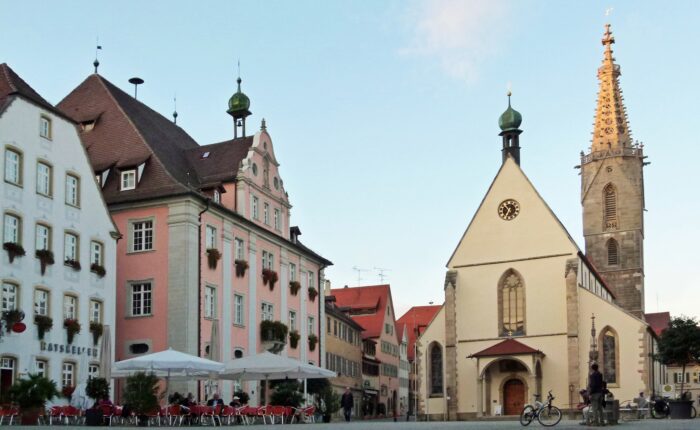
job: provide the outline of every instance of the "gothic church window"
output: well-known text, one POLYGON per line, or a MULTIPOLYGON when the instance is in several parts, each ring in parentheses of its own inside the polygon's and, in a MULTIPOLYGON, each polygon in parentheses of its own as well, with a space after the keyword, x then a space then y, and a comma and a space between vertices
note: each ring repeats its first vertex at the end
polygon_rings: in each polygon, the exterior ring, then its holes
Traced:
POLYGON ((616 190, 613 184, 607 184, 603 190, 604 204, 604 225, 606 230, 611 229, 618 229, 617 214, 617 203, 616 190))
POLYGON ((610 328, 606 328, 601 333, 602 355, 602 371, 604 380, 609 384, 618 384, 617 375, 618 362, 617 341, 617 334, 610 328))
POLYGON ((607 246, 608 260, 608 265, 613 266, 619 264, 619 249, 618 242, 614 239, 608 239, 607 246))
POLYGON ((499 302, 500 332, 501 336, 525 335, 524 325, 525 319, 525 301, 523 280, 517 272, 512 269, 508 269, 501 278, 499 285, 498 296, 499 302))
POLYGON ((437 343, 433 343, 430 348, 430 395, 443 395, 443 380, 442 357, 442 350, 441 345, 437 343))

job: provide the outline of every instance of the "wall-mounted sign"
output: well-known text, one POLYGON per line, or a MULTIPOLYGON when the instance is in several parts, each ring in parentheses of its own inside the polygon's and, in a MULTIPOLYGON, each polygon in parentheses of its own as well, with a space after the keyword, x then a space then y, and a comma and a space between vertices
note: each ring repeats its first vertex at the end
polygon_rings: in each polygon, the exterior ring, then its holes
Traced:
POLYGON ((48 343, 41 340, 40 345, 40 351, 55 352, 72 355, 85 355, 90 357, 98 358, 98 348, 83 347, 74 345, 68 345, 53 343, 48 343))

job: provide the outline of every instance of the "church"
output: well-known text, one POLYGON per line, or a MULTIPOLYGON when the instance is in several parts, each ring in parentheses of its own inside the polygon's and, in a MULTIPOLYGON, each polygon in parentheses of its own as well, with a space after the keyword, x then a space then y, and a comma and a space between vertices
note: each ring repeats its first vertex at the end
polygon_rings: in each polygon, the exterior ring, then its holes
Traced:
POLYGON ((644 201, 643 174, 645 159, 642 146, 632 141, 619 84, 620 69, 613 56, 614 38, 608 24, 603 38, 604 58, 598 71, 599 89, 593 137, 589 153, 581 153, 581 196, 585 244, 584 254, 520 167, 520 141, 522 116, 509 105, 498 121, 502 140, 502 165, 447 264, 444 304, 418 340, 418 378, 421 413, 433 418, 457 420, 496 415, 518 415, 535 394, 556 396, 554 404, 565 410, 579 403, 579 391, 587 386, 588 368, 597 361, 613 395, 622 402, 659 389, 663 368, 651 359, 659 337, 644 315, 643 224, 644 201))

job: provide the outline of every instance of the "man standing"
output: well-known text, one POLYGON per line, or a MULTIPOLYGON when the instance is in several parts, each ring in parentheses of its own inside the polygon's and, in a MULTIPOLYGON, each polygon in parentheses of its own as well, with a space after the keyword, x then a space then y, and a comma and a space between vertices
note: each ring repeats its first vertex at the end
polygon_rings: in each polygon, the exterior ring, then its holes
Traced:
POLYGON ((349 422, 354 404, 354 399, 349 387, 347 387, 341 399, 341 404, 346 422, 349 422))
POLYGON ((598 371, 599 367, 597 363, 594 363, 591 367, 591 371, 588 382, 588 392, 590 396, 591 408, 591 419, 592 425, 597 426, 604 425, 602 405, 603 403, 603 394, 604 388, 603 375, 598 371))

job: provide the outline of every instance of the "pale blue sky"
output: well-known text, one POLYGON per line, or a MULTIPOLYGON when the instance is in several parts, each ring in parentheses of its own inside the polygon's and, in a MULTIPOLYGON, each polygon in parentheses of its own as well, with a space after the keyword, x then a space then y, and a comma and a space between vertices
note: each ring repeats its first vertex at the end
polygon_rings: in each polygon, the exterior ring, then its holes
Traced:
MULTIPOLYGON (((647 310, 700 316, 696 248, 700 244, 698 186, 695 171, 698 140, 696 108, 700 3, 692 1, 667 3, 644 1, 216 1, 45 2, 0 0, 0 57, 51 102, 56 103, 91 72, 96 35, 100 37, 100 74, 129 92, 128 78, 136 75, 145 79, 138 98, 168 117, 173 111, 173 94, 177 94, 180 125, 202 145, 232 138, 231 118, 225 113, 227 100, 235 90, 236 62, 240 57, 244 91, 250 96, 253 128, 266 118, 292 204, 293 224, 300 225, 306 243, 336 264, 326 273, 336 286, 357 284, 353 266, 387 268, 398 314, 415 304, 440 303, 446 263, 500 165, 499 116, 506 106, 505 89, 512 82, 514 107, 523 114, 522 167, 582 248, 578 171, 579 151, 588 149, 597 92, 596 70, 601 61, 603 24, 610 20, 616 38, 615 55, 622 69, 621 81, 634 137, 644 142, 651 165, 645 169, 647 211, 645 237, 647 310), (607 7, 615 8, 608 19, 603 14, 607 7)), ((376 271, 362 273, 363 284, 379 283, 376 271)))

